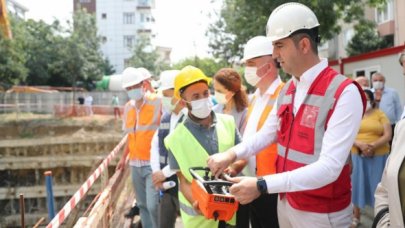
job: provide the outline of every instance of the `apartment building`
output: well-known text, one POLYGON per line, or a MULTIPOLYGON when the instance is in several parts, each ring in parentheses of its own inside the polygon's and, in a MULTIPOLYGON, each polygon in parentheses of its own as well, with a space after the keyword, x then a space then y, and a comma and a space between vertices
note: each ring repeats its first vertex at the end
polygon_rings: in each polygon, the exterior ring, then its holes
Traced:
POLYGON ((151 11, 155 8, 155 0, 74 0, 74 9, 85 8, 87 11, 96 15, 97 26, 99 34, 102 39, 101 50, 105 57, 107 57, 117 73, 121 73, 128 64, 128 60, 132 55, 132 50, 140 36, 145 36, 151 39, 154 39, 154 18, 151 11))

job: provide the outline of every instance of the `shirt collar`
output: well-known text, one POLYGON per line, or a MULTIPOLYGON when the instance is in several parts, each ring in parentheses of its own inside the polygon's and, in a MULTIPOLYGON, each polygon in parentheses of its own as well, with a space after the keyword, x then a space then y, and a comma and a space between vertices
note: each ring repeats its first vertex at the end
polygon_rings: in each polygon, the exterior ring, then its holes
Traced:
MULTIPOLYGON (((274 95, 275 92, 278 87, 281 83, 282 82, 280 76, 277 76, 277 77, 267 89, 263 95, 267 95, 271 96, 274 95)), ((256 89, 255 94, 255 96, 261 96, 260 94, 260 90, 258 89, 256 89)))
MULTIPOLYGON (((205 127, 202 124, 198 123, 193 120, 187 115, 187 118, 185 119, 185 123, 190 123, 190 124, 195 126, 196 127, 205 127)), ((215 126, 217 122, 217 120, 215 112, 211 111, 212 121, 212 125, 211 123, 210 128, 215 126)))
POLYGON ((295 78, 297 77, 293 77, 293 82, 297 85, 298 83, 301 84, 311 85, 312 83, 316 78, 328 65, 327 59, 325 58, 321 58, 321 61, 317 64, 313 66, 306 71, 302 74, 299 81, 295 78))

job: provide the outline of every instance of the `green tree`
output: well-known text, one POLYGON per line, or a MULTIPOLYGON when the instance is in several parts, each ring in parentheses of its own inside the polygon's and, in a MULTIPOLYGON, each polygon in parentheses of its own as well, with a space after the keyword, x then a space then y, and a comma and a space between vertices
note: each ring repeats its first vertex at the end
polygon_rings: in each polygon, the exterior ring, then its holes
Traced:
POLYGON ((169 68, 169 65, 165 63, 161 60, 159 59, 159 55, 155 48, 152 46, 149 38, 145 36, 140 36, 140 37, 137 41, 133 49, 133 54, 129 61, 130 66, 137 67, 143 67, 147 69, 154 75, 158 75, 164 70, 169 68))
POLYGON ((354 28, 355 30, 355 34, 351 40, 347 45, 346 50, 349 56, 353 56, 368 52, 377 50, 392 46, 384 37, 380 37, 376 28, 376 24, 372 21, 363 20, 362 22, 357 24, 354 28))
POLYGON ((24 53, 24 46, 17 38, 20 33, 21 29, 17 21, 13 18, 11 18, 11 24, 12 32, 14 35, 14 39, 8 39, 3 36, 3 33, 0 33, 0 77, 1 87, 8 88, 14 85, 19 84, 24 81, 28 73, 28 69, 25 67, 26 57, 24 53))
POLYGON ((54 85, 58 85, 83 86, 90 90, 94 88, 94 82, 101 79, 104 72, 103 65, 105 61, 100 50, 100 44, 101 40, 99 36, 97 36, 97 30, 95 16, 87 13, 85 10, 78 10, 73 16, 73 25, 66 32, 70 35, 63 40, 57 41, 55 47, 57 48, 59 57, 52 65, 53 72, 59 77, 52 77, 49 82, 54 85))
POLYGON ((24 27, 24 35, 21 40, 24 44, 24 48, 27 59, 25 65, 29 70, 27 78, 25 82, 30 85, 47 85, 52 78, 58 78, 58 75, 53 74, 51 67, 53 62, 58 59, 58 50, 56 46, 57 43, 64 39, 57 34, 62 30, 57 20, 50 25, 41 20, 39 21, 29 20, 25 22, 21 22, 24 27))
POLYGON ((217 61, 211 58, 190 57, 173 64, 172 68, 175 69, 180 70, 184 67, 188 65, 191 65, 200 69, 208 76, 210 77, 214 76, 215 73, 222 68, 227 67, 232 67, 227 63, 223 61, 217 61))
MULTIPOLYGON (((289 1, 283 0, 224 0, 222 8, 218 14, 219 18, 216 23, 212 24, 207 31, 207 35, 209 39, 209 46, 214 56, 229 62, 233 62, 239 59, 242 55, 244 44, 251 38, 258 35, 265 35, 266 26, 268 18, 272 11, 278 6, 289 1)), ((364 8, 364 1, 341 0, 297 0, 310 7, 316 14, 321 25, 319 31, 322 39, 325 41, 331 38, 341 30, 338 22, 341 18, 346 22, 352 22, 360 20, 363 16, 364 8)), ((369 5, 376 5, 387 0, 365 0, 369 5)))

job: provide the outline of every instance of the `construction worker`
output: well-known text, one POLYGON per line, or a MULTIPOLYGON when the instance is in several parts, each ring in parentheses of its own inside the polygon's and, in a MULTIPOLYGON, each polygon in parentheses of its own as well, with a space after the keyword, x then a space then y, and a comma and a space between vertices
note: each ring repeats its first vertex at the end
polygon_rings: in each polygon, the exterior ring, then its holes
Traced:
POLYGON ((280 227, 350 227, 352 218, 350 168, 348 161, 350 150, 356 137, 365 108, 366 100, 360 86, 355 82, 339 74, 327 65, 327 60, 318 58, 317 47, 319 43, 318 31, 319 25, 317 18, 311 9, 301 3, 286 3, 276 8, 270 16, 267 25, 267 36, 272 40, 274 49, 272 56, 278 61, 285 72, 294 76, 286 84, 280 93, 275 106, 261 129, 253 136, 245 140, 240 144, 224 153, 213 155, 207 161, 212 172, 217 175, 236 159, 245 158, 258 152, 276 139, 278 144, 277 174, 267 175, 261 178, 247 177, 237 177, 230 179, 236 183, 229 190, 241 204, 247 204, 264 193, 279 193, 278 206, 278 218, 280 227))
MULTIPOLYGON (((253 136, 263 125, 272 109, 275 102, 284 84, 278 74, 277 62, 272 58, 273 48, 272 41, 268 38, 264 36, 256 36, 248 41, 244 49, 244 56, 242 60, 245 64, 245 79, 251 85, 257 88, 252 97, 248 110, 245 129, 243 136, 243 140, 253 136)), ((253 228, 258 227, 279 227, 277 216, 277 194, 262 194, 250 204, 250 219, 253 228)), ((258 153, 248 159, 248 166, 245 175, 263 177, 263 176, 276 173, 277 148, 277 144, 273 143, 258 153)))
POLYGON ((178 124, 174 131, 170 135, 165 138, 165 145, 169 152, 169 160, 170 168, 177 171, 180 186, 179 199, 181 215, 184 227, 196 227, 203 228, 224 227, 225 223, 206 218, 199 213, 198 206, 198 202, 194 200, 191 191, 191 185, 192 177, 189 171, 189 167, 199 167, 204 166, 209 155, 225 151, 234 145, 240 142, 240 137, 233 118, 231 115, 217 114, 212 111, 212 104, 209 97, 209 84, 211 80, 198 68, 191 66, 185 66, 175 78, 174 96, 188 108, 188 114, 184 121, 178 124))
POLYGON ((176 172, 171 171, 168 162, 168 153, 164 144, 164 139, 169 133, 173 131, 177 124, 183 120, 187 109, 185 109, 183 103, 178 102, 181 101, 174 97, 174 82, 176 75, 181 71, 175 70, 170 70, 166 71, 163 71, 160 76, 162 96, 163 113, 158 131, 156 131, 152 140, 151 155, 152 181, 155 187, 161 191, 158 213, 159 213, 159 228, 174 228, 177 216, 179 212, 178 191, 178 184, 176 172))
MULTIPOLYGON (((130 99, 125 105, 123 119, 123 130, 128 133, 127 148, 126 153, 123 154, 123 158, 129 153, 129 163, 131 168, 131 172, 133 185, 136 195, 137 206, 139 210, 143 227, 148 227, 157 228, 157 222, 158 214, 157 210, 159 194, 152 184, 152 173, 150 165, 150 153, 152 137, 159 126, 161 111, 161 100, 154 96, 146 96, 145 93, 144 81, 148 79, 136 69, 132 67, 127 67, 122 74, 122 86, 127 92, 130 99)), ((127 215, 135 215, 137 208, 133 207, 127 215)), ((125 159, 121 159, 121 167, 125 159)))

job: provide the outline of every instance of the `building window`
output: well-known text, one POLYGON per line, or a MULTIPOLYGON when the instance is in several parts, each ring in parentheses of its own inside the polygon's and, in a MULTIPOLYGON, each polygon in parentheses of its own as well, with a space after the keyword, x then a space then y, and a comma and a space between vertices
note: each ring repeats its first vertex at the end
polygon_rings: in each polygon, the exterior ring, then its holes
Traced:
POLYGON ((131 35, 127 35, 123 37, 124 45, 124 47, 132 48, 135 42, 135 36, 131 35))
POLYGON ((140 21, 143 22, 145 21, 145 16, 142 12, 140 15, 140 21))
POLYGON ((80 0, 80 3, 90 3, 92 1, 90 0, 80 0))
POLYGON ((385 4, 380 7, 379 6, 376 10, 376 22, 379 24, 392 20, 393 20, 393 0, 387 0, 385 4))
POLYGON ((102 43, 106 43, 107 41, 107 37, 103 36, 101 38, 102 43))
POLYGON ((107 14, 106 13, 102 13, 101 17, 102 19, 106 19, 107 18, 107 14))
POLYGON ((140 6, 150 6, 149 0, 139 0, 138 3, 140 6))
POLYGON ((124 13, 123 16, 123 23, 126 24, 134 24, 135 22, 135 13, 124 13))
POLYGON ((355 33, 353 29, 354 28, 351 28, 344 31, 344 46, 347 46, 348 44, 352 39, 355 33))

